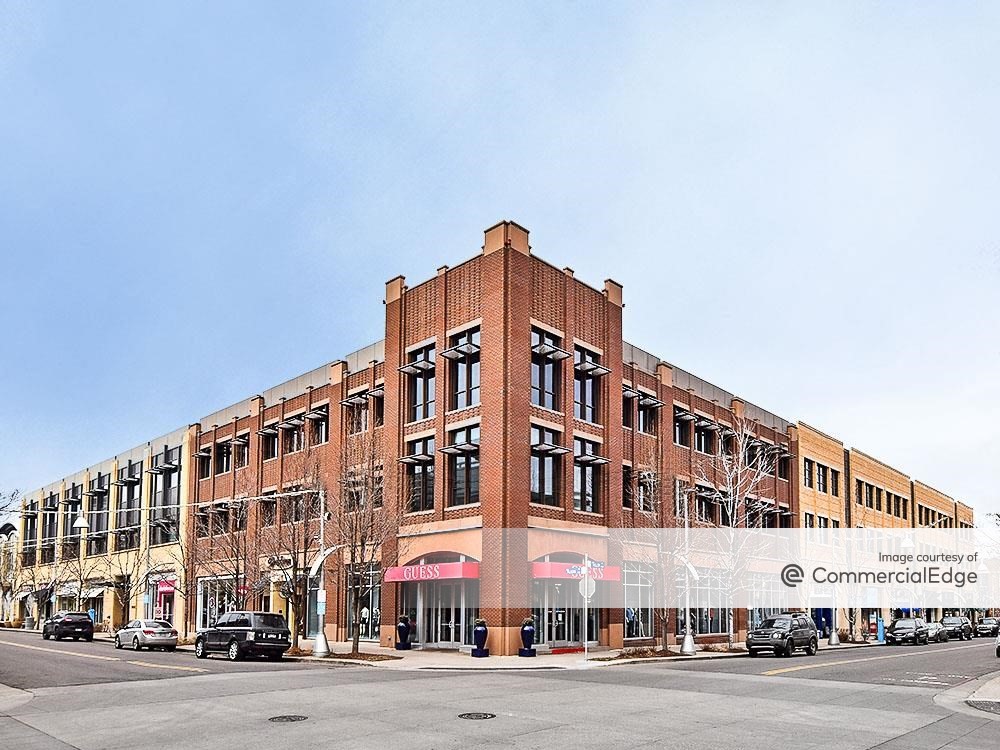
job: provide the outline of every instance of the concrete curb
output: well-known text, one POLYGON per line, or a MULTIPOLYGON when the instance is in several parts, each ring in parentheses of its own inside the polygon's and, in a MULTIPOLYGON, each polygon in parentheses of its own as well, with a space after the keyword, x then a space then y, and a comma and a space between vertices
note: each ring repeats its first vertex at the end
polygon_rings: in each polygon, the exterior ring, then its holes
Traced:
POLYGON ((0 716, 9 716, 12 711, 24 705, 32 700, 34 695, 27 691, 13 688, 0 683, 0 716))
POLYGON ((1000 711, 994 709, 1000 708, 1000 700, 992 700, 988 699, 976 701, 975 695, 986 687, 988 696, 995 690, 1000 691, 1000 671, 993 672, 950 689, 934 696, 934 703, 951 711, 975 717, 981 719, 986 719, 1000 722, 1000 711), (974 701, 991 705, 987 708, 980 708, 970 704, 974 701))

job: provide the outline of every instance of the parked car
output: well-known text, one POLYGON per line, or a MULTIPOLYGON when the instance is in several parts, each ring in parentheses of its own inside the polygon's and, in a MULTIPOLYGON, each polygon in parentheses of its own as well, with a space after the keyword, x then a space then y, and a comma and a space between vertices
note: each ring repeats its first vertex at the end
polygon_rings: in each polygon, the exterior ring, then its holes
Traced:
POLYGON ((280 660, 282 656, 290 647, 290 631, 284 617, 280 614, 265 612, 233 611, 222 615, 214 626, 196 632, 195 651, 197 658, 206 658, 210 652, 224 652, 230 661, 236 661, 248 656, 264 656, 273 660, 280 660))
POLYGON ((51 637, 60 640, 65 637, 71 637, 76 640, 83 638, 87 641, 92 641, 94 632, 93 623, 88 613, 84 612, 77 612, 59 611, 50 618, 44 621, 42 629, 42 636, 46 641, 51 637))
POLYGON ((972 636, 972 627, 969 618, 961 616, 949 616, 942 618, 941 623, 948 632, 950 637, 955 637, 961 640, 971 640, 972 636))
POLYGON ((916 644, 927 644, 929 640, 929 630, 923 618, 896 618, 885 631, 885 641, 888 645, 903 644, 908 642, 916 644))
POLYGON ((746 644, 750 657, 757 657, 761 651, 771 651, 778 656, 791 656, 796 649, 804 649, 809 656, 816 655, 818 647, 818 634, 816 626, 812 619, 804 613, 789 612, 775 615, 764 620, 760 626, 748 632, 746 644))
POLYGON ((1000 659, 1000 635, 998 635, 995 641, 994 646, 995 644, 995 649, 996 657, 1000 659))
POLYGON ((161 648, 167 651, 174 651, 177 645, 178 631, 172 627, 170 623, 158 620, 133 620, 117 631, 114 640, 114 646, 118 649, 124 648, 127 643, 134 650, 161 648))
POLYGON ((947 629, 939 622, 927 622, 928 634, 928 640, 938 642, 949 642, 949 634, 947 629))
POLYGON ((993 617, 986 617, 978 622, 975 629, 975 636, 990 636, 995 637, 1000 634, 1000 619, 993 617))

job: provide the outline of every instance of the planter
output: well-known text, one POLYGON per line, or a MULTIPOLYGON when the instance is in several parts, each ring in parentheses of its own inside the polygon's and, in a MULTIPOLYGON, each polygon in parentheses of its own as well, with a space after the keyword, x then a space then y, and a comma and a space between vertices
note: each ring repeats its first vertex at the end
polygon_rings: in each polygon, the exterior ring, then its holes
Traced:
POLYGON ((533 657, 537 655, 536 649, 533 648, 535 636, 535 628, 533 622, 527 622, 521 626, 520 635, 523 647, 519 649, 518 655, 521 657, 533 657))
POLYGON ((412 629, 408 617, 401 616, 396 626, 397 640, 395 646, 396 650, 410 650, 411 646, 409 639, 412 629))
POLYGON ((473 639, 476 647, 472 649, 471 655, 476 658, 483 658, 489 656, 489 651, 486 647, 488 635, 488 628, 484 621, 478 621, 473 630, 473 639))

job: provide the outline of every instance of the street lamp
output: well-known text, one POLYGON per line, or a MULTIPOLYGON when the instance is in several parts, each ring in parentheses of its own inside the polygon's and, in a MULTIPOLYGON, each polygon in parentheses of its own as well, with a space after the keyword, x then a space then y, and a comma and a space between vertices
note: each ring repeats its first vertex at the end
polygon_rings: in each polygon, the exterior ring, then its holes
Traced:
POLYGON ((89 523, 83 514, 81 513, 73 523, 72 528, 76 531, 80 532, 81 534, 89 530, 89 523))

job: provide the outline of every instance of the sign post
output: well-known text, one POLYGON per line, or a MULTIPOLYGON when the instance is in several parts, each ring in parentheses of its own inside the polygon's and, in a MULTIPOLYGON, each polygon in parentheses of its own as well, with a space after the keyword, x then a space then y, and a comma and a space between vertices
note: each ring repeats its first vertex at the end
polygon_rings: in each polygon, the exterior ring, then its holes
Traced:
POLYGON ((589 607, 590 599, 596 587, 595 583, 590 577, 590 567, 589 554, 584 554, 583 576, 580 582, 579 589, 584 599, 583 618, 583 631, 584 659, 585 665, 588 659, 589 649, 588 635, 589 637, 589 607))

